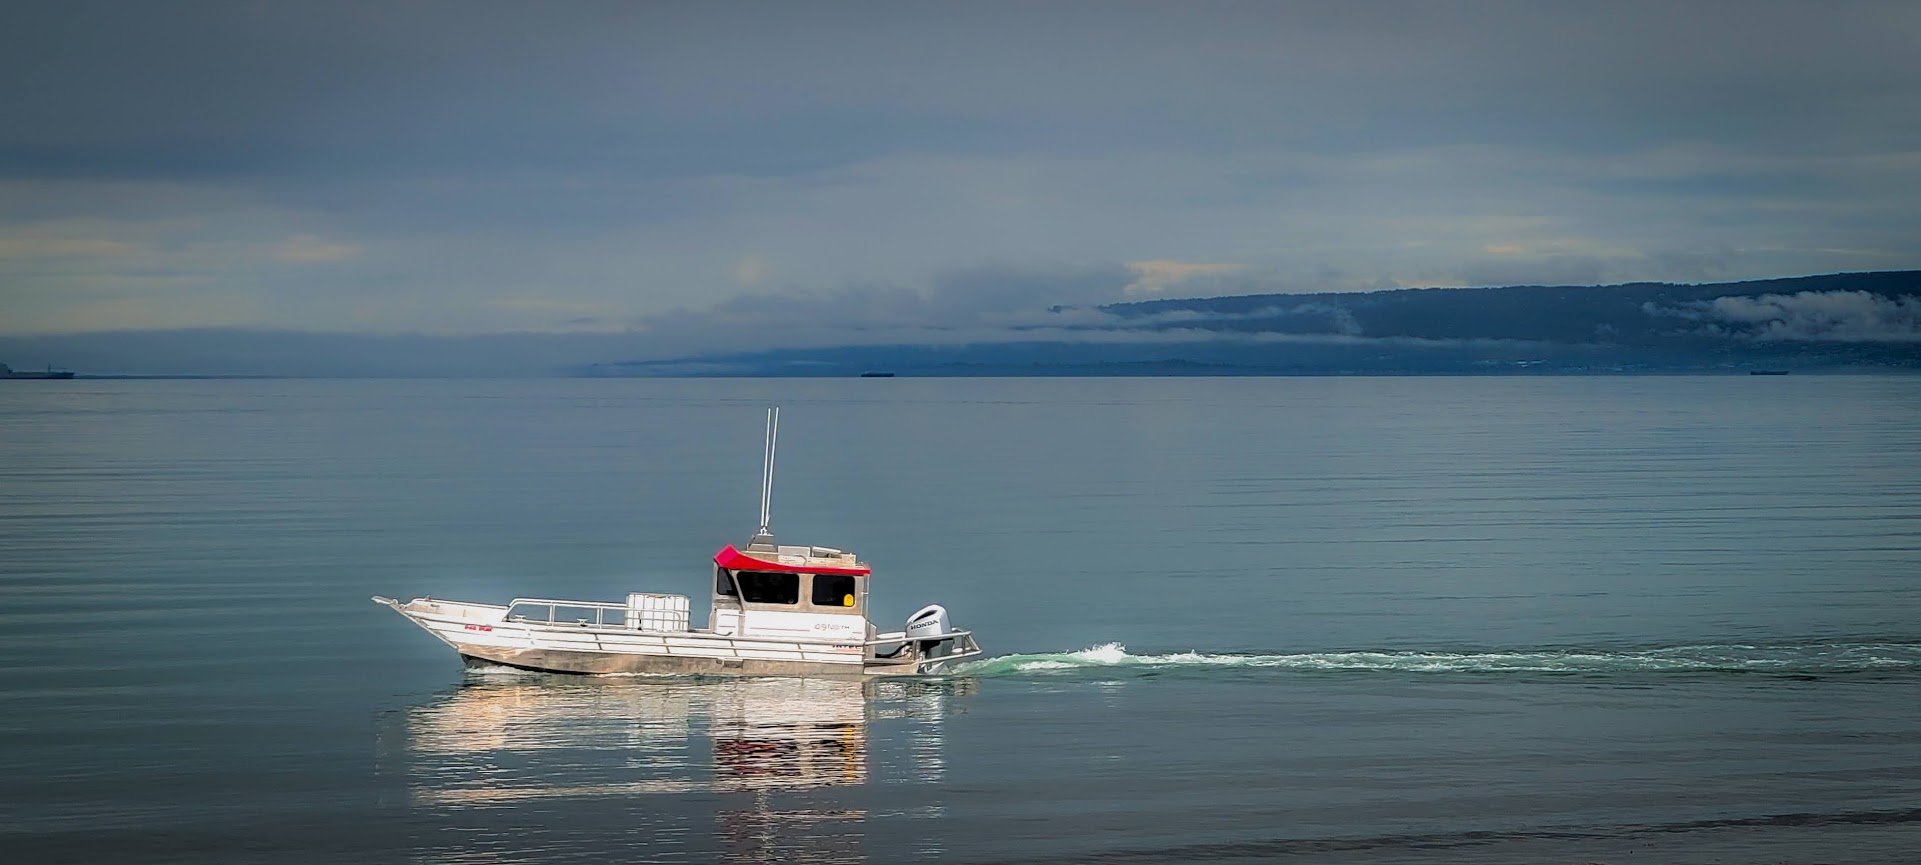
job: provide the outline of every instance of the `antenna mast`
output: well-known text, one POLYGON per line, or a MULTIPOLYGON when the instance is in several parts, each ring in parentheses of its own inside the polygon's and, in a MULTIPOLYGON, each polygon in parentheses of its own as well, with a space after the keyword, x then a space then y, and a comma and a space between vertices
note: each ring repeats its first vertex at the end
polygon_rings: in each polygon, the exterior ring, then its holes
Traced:
POLYGON ((779 409, 775 407, 768 410, 763 458, 763 473, 760 506, 760 517, 758 530, 750 542, 750 546, 774 546, 774 541, 770 526, 771 493, 773 480, 779 421, 779 409))

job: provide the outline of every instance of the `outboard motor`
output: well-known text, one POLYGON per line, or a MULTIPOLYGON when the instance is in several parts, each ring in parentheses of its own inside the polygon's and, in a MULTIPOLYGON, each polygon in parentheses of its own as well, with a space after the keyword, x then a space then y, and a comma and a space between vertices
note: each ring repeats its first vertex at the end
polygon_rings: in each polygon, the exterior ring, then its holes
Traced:
POLYGON ((928 639, 951 633, 953 629, 948 613, 942 605, 934 604, 923 608, 908 618, 904 633, 907 638, 917 641, 922 657, 932 659, 946 656, 951 651, 954 644, 951 639, 928 639))

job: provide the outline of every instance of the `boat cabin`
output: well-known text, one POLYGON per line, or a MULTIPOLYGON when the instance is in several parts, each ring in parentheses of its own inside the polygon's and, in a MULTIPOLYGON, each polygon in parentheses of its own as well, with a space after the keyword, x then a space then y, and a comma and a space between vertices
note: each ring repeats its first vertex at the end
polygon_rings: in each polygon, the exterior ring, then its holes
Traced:
POLYGON ((716 554, 710 628, 715 635, 836 639, 861 643, 874 632, 867 619, 869 568, 851 553, 832 548, 751 543, 744 552, 729 544, 716 554))

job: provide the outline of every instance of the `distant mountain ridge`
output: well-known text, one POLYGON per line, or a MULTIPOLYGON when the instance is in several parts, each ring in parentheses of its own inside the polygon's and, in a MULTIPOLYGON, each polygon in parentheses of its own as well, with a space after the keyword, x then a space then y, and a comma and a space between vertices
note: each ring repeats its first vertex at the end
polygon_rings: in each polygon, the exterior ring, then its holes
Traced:
POLYGON ((1119 268, 1055 282, 990 281, 920 294, 903 287, 872 292, 772 294, 723 302, 708 310, 654 316, 624 330, 422 334, 211 328, 0 334, 0 358, 34 358, 94 378, 102 375, 354 377, 749 376, 857 376, 864 372, 892 372, 900 376, 1123 376, 1735 373, 1757 370, 1921 372, 1921 271, 1860 273, 1703 284, 1635 283, 1618 285, 1403 289, 1358 293, 1262 294, 1055 307, 1020 302, 1065 287, 1067 296, 1115 297, 1131 275, 1119 268))
MULTIPOLYGON (((1710 312, 1712 301, 1727 297, 1794 296, 1804 294, 1863 293, 1896 301, 1921 299, 1921 270, 1841 274, 1704 284, 1634 283, 1600 286, 1516 286, 1485 288, 1415 288, 1356 293, 1273 294, 1159 300, 1107 305, 1101 309, 1124 319, 1141 320, 1176 313, 1204 313, 1222 317, 1217 320, 1202 318, 1179 326, 1231 332, 1336 333, 1377 338, 1393 337, 1437 340, 1496 339, 1572 343, 1663 344, 1711 334, 1679 325, 1693 313, 1710 312)), ((1742 323, 1724 316, 1717 320, 1725 325, 1742 323)))
POLYGON ((1739 372, 1752 369, 1921 371, 1921 270, 1840 274, 1703 284, 1639 283, 1599 286, 1531 286, 1397 289, 1360 293, 1269 294, 1157 300, 1103 305, 1091 319, 1085 309, 1054 307, 1061 323, 1028 329, 1058 335, 1059 339, 987 339, 962 345, 867 345, 708 355, 664 361, 600 364, 578 371, 587 375, 848 375, 881 368, 905 375, 1233 375, 1739 372))

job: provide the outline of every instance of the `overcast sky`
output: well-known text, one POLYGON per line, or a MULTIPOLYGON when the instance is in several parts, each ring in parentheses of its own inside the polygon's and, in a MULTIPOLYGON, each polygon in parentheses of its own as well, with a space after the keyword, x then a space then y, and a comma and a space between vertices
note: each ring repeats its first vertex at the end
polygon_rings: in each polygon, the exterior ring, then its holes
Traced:
POLYGON ((15 2, 0 8, 0 334, 224 325, 375 333, 662 329, 711 309, 829 309, 906 297, 933 312, 1182 295, 1443 285, 1709 280, 1921 267, 1921 3, 1362 3, 143 3, 15 2))

